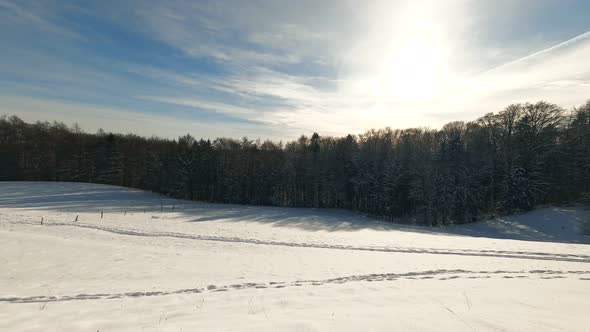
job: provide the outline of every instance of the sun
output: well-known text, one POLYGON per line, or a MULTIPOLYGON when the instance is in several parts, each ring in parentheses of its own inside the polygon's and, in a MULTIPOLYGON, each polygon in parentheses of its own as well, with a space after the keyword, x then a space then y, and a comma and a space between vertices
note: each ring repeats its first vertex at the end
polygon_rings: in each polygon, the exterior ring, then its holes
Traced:
POLYGON ((432 36, 423 35, 410 38, 390 52, 388 53, 381 70, 383 92, 385 96, 399 100, 423 100, 433 98, 437 93, 438 88, 442 84, 446 71, 446 58, 443 46, 440 41, 432 36))

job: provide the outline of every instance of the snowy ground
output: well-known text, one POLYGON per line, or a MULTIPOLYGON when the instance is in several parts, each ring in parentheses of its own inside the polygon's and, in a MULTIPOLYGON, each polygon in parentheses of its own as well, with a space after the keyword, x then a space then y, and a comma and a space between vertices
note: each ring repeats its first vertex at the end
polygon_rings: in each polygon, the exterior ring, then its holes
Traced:
POLYGON ((581 234, 581 223, 589 218, 590 210, 568 208, 548 208, 490 222, 439 229, 392 225, 338 210, 296 209, 195 203, 164 198, 154 194, 112 186, 66 183, 0 182, 0 331, 26 331, 359 331, 419 330, 424 331, 506 331, 590 331, 590 238, 581 234))

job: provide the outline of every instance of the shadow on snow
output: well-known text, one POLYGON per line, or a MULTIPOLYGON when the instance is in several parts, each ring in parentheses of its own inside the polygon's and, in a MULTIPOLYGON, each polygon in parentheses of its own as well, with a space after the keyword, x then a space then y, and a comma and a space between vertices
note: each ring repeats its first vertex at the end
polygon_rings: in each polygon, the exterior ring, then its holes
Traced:
POLYGON ((308 231, 359 231, 363 230, 394 231, 521 240, 572 243, 590 243, 590 237, 582 234, 583 224, 589 222, 590 212, 579 208, 545 208, 522 214, 499 218, 484 222, 438 228, 393 224, 368 218, 349 211, 333 209, 291 208, 194 202, 173 199, 157 194, 139 190, 99 184, 51 182, 0 182, 0 208, 42 209, 73 213, 98 213, 102 211, 106 213, 173 212, 168 219, 180 218, 192 223, 210 222, 253 222, 267 224, 274 227, 289 227, 302 229, 308 231))

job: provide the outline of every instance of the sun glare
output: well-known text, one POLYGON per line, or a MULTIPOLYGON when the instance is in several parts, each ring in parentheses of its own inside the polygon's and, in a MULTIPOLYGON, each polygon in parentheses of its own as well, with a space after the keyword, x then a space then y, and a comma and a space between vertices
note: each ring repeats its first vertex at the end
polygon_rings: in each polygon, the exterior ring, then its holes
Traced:
POLYGON ((378 81, 381 97, 387 100, 400 101, 421 101, 430 99, 439 94, 443 84, 448 76, 447 59, 447 41, 441 28, 443 25, 438 22, 435 15, 422 6, 414 4, 402 11, 397 22, 392 27, 392 38, 384 48, 378 68, 378 81))
POLYGON ((409 40, 399 47, 393 52, 387 56, 382 67, 382 87, 384 95, 398 100, 423 100, 431 98, 437 94, 437 90, 445 74, 446 66, 445 55, 441 43, 434 38, 418 36, 409 40))

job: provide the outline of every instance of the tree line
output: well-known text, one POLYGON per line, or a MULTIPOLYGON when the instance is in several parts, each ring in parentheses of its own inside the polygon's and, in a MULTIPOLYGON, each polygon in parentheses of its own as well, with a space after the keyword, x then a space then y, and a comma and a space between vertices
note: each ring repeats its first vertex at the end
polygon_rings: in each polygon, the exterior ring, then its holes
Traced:
POLYGON ((447 124, 439 130, 423 128, 370 130, 363 134, 341 137, 321 136, 316 133, 285 144, 261 140, 221 138, 206 140, 187 135, 174 140, 107 133, 101 130, 94 134, 84 132, 76 125, 70 126, 57 122, 26 123, 16 116, 0 116, 0 180, 67 181, 110 184, 149 190, 174 197, 200 201, 297 207, 340 208, 358 211, 389 220, 429 225, 443 225, 472 222, 488 216, 529 210, 540 204, 562 204, 590 198, 590 102, 568 111, 553 104, 542 102, 511 105, 497 114, 491 113, 471 122, 456 121, 447 124))

